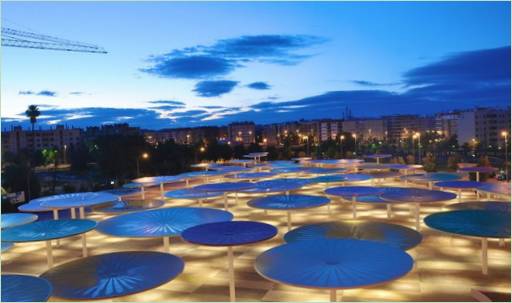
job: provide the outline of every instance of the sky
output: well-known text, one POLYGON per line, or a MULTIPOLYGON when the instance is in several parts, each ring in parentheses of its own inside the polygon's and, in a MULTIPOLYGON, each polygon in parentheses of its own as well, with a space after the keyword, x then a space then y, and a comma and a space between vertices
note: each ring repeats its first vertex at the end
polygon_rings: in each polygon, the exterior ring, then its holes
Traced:
POLYGON ((424 114, 482 106, 505 107, 510 105, 510 2, 326 2, 318 3, 296 2, 230 2, 14 2, 2 1, 2 26, 99 45, 109 53, 98 54, 2 47, 2 74, 1 97, 2 127, 30 124, 23 114, 29 104, 38 104, 42 113, 38 120, 38 127, 50 127, 60 124, 78 127, 115 123, 124 123, 149 129, 219 125, 248 120, 258 123, 275 123, 302 119, 341 118, 347 107, 355 117, 375 117, 394 114, 424 114))

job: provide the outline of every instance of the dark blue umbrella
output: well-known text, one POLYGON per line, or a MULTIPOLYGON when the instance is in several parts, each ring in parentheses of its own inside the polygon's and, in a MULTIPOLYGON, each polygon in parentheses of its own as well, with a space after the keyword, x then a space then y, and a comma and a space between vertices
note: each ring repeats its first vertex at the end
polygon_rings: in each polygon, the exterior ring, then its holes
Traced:
POLYGON ((183 231, 182 236, 186 241, 197 244, 211 246, 228 246, 228 264, 230 296, 230 301, 236 301, 235 294, 234 267, 233 250, 232 246, 245 245, 260 242, 272 238, 277 234, 277 230, 274 226, 264 223, 248 221, 232 221, 226 222, 210 223, 196 226, 183 231))
POLYGON ((433 229, 448 233, 465 236, 476 237, 480 237, 482 242, 481 256, 482 264, 482 270, 483 274, 487 274, 488 270, 487 247, 488 247, 487 238, 501 238, 499 239, 509 238, 511 233, 510 226, 510 212, 473 209, 467 210, 457 210, 431 214, 424 219, 426 225, 433 229))
POLYGON ((182 233, 182 237, 189 242, 202 245, 215 246, 232 246, 250 244, 266 240, 272 238, 277 234, 277 230, 274 226, 264 223, 249 221, 231 221, 227 222, 221 222, 204 224, 189 228, 182 233))
POLYGON ((54 296, 72 300, 92 300, 118 297, 140 292, 157 287, 168 282, 181 274, 184 268, 184 261, 180 258, 169 253, 133 251, 134 252, 120 252, 98 255, 80 259, 61 265, 44 273, 40 276, 50 281, 54 288, 54 296))
POLYGON ((365 287, 391 281, 402 277, 412 269, 413 263, 412 257, 400 249, 392 246, 371 241, 347 239, 339 240, 318 239, 294 242, 275 247, 266 251, 257 257, 255 264, 256 271, 267 279, 294 286, 300 287, 331 290, 331 301, 335 301, 335 290, 365 287))
POLYGON ((2 274, 1 279, 1 302, 44 302, 48 300, 52 293, 52 286, 47 280, 38 277, 26 275, 10 274, 2 274))
POLYGON ((464 210, 468 209, 487 210, 499 211, 510 212, 511 210, 511 203, 507 201, 471 201, 469 202, 464 202, 460 203, 452 204, 446 207, 447 209, 454 210, 464 210))
POLYGON ((249 201, 248 204, 251 207, 260 209, 271 210, 283 210, 287 212, 287 225, 289 231, 291 228, 291 210, 306 209, 319 207, 327 204, 331 201, 328 198, 320 196, 304 195, 293 194, 289 195, 275 195, 254 199, 249 201))
POLYGON ((422 239, 422 235, 418 232, 412 229, 399 225, 380 222, 327 222, 315 224, 305 225, 288 232, 284 237, 285 241, 289 243, 299 241, 319 239, 352 239, 371 240, 395 246, 405 250, 411 249, 420 243, 422 239))
POLYGON ((228 221, 232 220, 233 216, 230 212, 209 208, 185 207, 170 207, 125 214, 114 217, 103 221, 98 224, 97 230, 102 233, 118 237, 149 238, 163 237, 165 249, 169 250, 169 237, 174 236, 180 236, 185 229, 198 225, 208 223, 228 221))
POLYGON ((287 192, 297 190, 301 188, 309 183, 309 179, 289 178, 285 179, 277 179, 262 181, 254 183, 253 187, 243 191, 249 193, 256 193, 287 192))

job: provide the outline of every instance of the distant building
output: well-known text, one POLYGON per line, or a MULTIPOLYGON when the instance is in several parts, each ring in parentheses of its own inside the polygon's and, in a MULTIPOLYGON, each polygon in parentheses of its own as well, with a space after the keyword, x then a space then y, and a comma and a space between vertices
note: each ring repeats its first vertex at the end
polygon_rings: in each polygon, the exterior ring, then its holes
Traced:
POLYGON ((458 124, 460 112, 451 112, 447 113, 442 113, 436 114, 435 119, 435 130, 437 131, 446 138, 450 138, 454 135, 457 135, 458 124))
POLYGON ((247 145, 255 143, 255 137, 256 135, 255 130, 255 126, 254 122, 237 122, 229 124, 227 129, 228 133, 229 142, 232 144, 240 144, 247 145))
POLYGON ((342 131, 358 135, 357 136, 358 140, 372 140, 370 139, 384 140, 387 135, 387 128, 385 120, 381 119, 359 119, 355 120, 347 120, 342 122, 342 131))
POLYGON ((510 134, 510 109, 478 108, 460 112, 457 127, 457 135, 459 144, 475 142, 475 140, 482 146, 491 146, 495 147, 504 145, 504 138, 501 137, 501 132, 506 131, 510 134))
POLYGON ((64 151, 68 148, 80 143, 84 139, 82 130, 78 128, 67 128, 61 125, 54 127, 56 128, 41 130, 35 130, 32 134, 32 130, 23 130, 21 126, 12 127, 9 131, 2 131, 2 150, 17 153, 23 149, 34 150, 39 150, 47 148, 55 148, 60 151, 64 151))
POLYGON ((387 128, 387 136, 389 141, 396 144, 400 142, 400 140, 406 139, 413 135, 416 132, 424 133, 423 132, 435 130, 435 125, 436 125, 434 117, 424 117, 417 115, 394 115, 392 116, 388 116, 382 117, 385 121, 387 128))
POLYGON ((129 126, 129 124, 125 123, 121 123, 119 124, 107 124, 100 126, 86 127, 85 132, 85 136, 86 140, 93 140, 98 137, 104 136, 117 135, 122 135, 126 136, 131 135, 140 135, 141 133, 140 128, 136 127, 129 126))
POLYGON ((340 120, 320 120, 318 121, 319 127, 319 140, 321 141, 336 140, 337 137, 341 134, 342 130, 342 121, 340 120))
POLYGON ((193 144, 199 142, 207 142, 216 140, 220 142, 226 142, 227 140, 226 127, 197 127, 195 128, 188 128, 166 129, 158 131, 148 131, 144 132, 144 136, 147 142, 151 144, 163 143, 169 140, 172 140, 180 144, 193 144))

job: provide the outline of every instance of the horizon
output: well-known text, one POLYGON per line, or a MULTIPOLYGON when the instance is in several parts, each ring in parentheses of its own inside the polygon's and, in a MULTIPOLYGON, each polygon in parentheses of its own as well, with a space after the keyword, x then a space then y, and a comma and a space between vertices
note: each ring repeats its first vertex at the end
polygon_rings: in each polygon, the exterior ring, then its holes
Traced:
POLYGON ((158 129, 224 125, 238 121, 253 121, 258 124, 324 119, 341 119, 345 108, 349 106, 354 116, 369 118, 398 114, 427 114, 480 107, 510 107, 510 2, 401 3, 343 2, 315 3, 178 3, 89 2, 83 3, 56 2, 2 2, 3 26, 101 45, 109 52, 103 55, 3 47, 2 127, 30 124, 22 114, 29 104, 39 105, 42 113, 36 125, 46 128, 57 125, 70 125, 81 128, 105 124, 124 123, 145 129, 158 129))
MULTIPOLYGON (((244 123, 253 123, 257 126, 264 126, 274 124, 285 124, 301 122, 321 121, 326 120, 326 121, 333 120, 349 121, 368 120, 382 120, 388 117, 394 116, 396 115, 384 115, 386 116, 370 117, 358 117, 352 116, 348 118, 344 117, 336 118, 323 118, 309 119, 289 120, 272 123, 258 123, 254 121, 246 120, 232 121, 226 124, 208 125, 199 125, 179 127, 167 127, 156 129, 145 128, 133 125, 127 122, 109 123, 105 123, 97 125, 77 126, 70 124, 37 125, 35 130, 49 130, 54 129, 58 126, 62 126, 68 129, 80 129, 84 130, 89 127, 99 127, 120 125, 125 124, 130 127, 136 127, 143 131, 161 131, 192 128, 191 129, 197 128, 216 127, 218 128, 223 127, 227 127, 231 124, 244 123)), ((433 117, 434 119, 437 114, 445 114, 454 113, 479 109, 487 109, 510 110, 510 105, 503 107, 476 107, 465 109, 457 109, 435 113, 425 114, 406 114, 424 118, 433 117)), ((13 127, 22 127, 22 130, 30 130, 32 126, 28 123, 9 123, 8 126, 3 126, 1 131, 11 131, 13 127)))

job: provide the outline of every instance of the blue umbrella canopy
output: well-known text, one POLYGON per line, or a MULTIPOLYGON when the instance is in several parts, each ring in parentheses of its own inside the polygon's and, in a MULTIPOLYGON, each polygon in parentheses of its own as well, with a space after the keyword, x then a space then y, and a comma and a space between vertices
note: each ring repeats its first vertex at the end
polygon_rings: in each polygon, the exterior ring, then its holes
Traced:
POLYGON ((180 236, 185 229, 198 225, 207 223, 228 221, 232 220, 233 216, 230 212, 209 208, 185 207, 170 207, 125 214, 114 217, 103 221, 98 224, 97 230, 102 233, 119 237, 155 237, 180 236))
POLYGON ((198 191, 215 192, 236 192, 248 189, 254 186, 254 183, 244 182, 223 182, 219 183, 213 183, 200 185, 193 188, 193 189, 198 191))
POLYGON ((475 181, 455 180, 457 181, 443 181, 435 183, 434 185, 438 187, 454 188, 459 189, 471 189, 479 187, 483 183, 475 181))
POLYGON ((1 279, 1 302, 44 302, 48 300, 52 293, 52 285, 45 279, 29 275, 9 274, 2 274, 1 279))
POLYGON ((164 205, 164 201, 160 200, 152 200, 148 201, 142 200, 137 200, 133 201, 119 201, 115 202, 111 205, 97 209, 98 211, 108 213, 112 213, 131 212, 140 211, 149 209, 158 208, 164 205))
POLYGON ((511 192, 511 187, 510 183, 506 182, 496 182, 492 183, 483 183, 479 186, 478 190, 491 193, 498 194, 506 195, 510 196, 511 192))
POLYGON ((409 202, 414 203, 419 203, 440 202, 454 199, 458 196, 453 193, 435 190, 431 190, 415 188, 400 188, 399 190, 393 191, 388 191, 382 194, 381 197, 383 199, 393 203, 405 203, 409 202))
POLYGON ((189 228, 182 233, 182 237, 187 241, 192 243, 211 246, 231 246, 249 244, 266 240, 274 237, 277 233, 277 228, 271 225, 265 223, 250 221, 230 221, 228 222, 208 223, 189 228))
POLYGON ((416 181, 421 181, 426 182, 431 181, 435 182, 436 181, 452 181, 462 179, 462 175, 454 173, 451 173, 440 172, 436 173, 416 174, 403 176, 400 178, 404 179, 416 181))
POLYGON ((28 224, 6 229, 1 232, 2 241, 15 242, 27 242, 44 241, 68 237, 84 233, 89 231, 95 228, 97 223, 95 221, 86 219, 76 219, 68 220, 62 219, 60 220, 51 220, 39 221, 28 224))
POLYGON ((451 210, 477 209, 509 212, 511 211, 511 203, 507 201, 470 201, 468 202, 464 202, 460 203, 452 204, 446 207, 451 210))
POLYGON ((276 175, 276 173, 270 172, 251 172, 247 173, 241 173, 233 175, 230 175, 229 178, 242 179, 257 179, 268 178, 272 177, 276 175))
POLYGON ((248 204, 250 207, 264 209, 286 210, 295 209, 304 209, 318 207, 325 205, 331 201, 327 198, 322 196, 305 195, 292 194, 288 195, 275 195, 254 199, 249 201, 248 204))
POLYGON ((472 209, 470 210, 458 210, 436 213, 427 216, 424 220, 428 227, 445 232, 467 236, 491 238, 509 238, 511 233, 510 226, 510 212, 472 209))
POLYGON ((331 195, 338 196, 351 199, 354 196, 358 197, 359 196, 365 196, 378 195, 384 192, 384 188, 379 187, 365 186, 341 186, 339 187, 335 187, 326 189, 325 192, 326 194, 331 195))
POLYGON ((36 221, 38 218, 38 216, 33 214, 17 213, 10 213, 8 214, 2 214, 1 217, 1 228, 10 228, 30 223, 36 221))
POLYGON ((418 232, 414 230, 400 225, 381 222, 327 222, 302 226, 285 234, 284 239, 288 243, 307 240, 322 239, 354 239, 369 240, 391 245, 406 250, 413 248, 420 243, 422 239, 422 235, 418 232))
POLYGON ((289 178, 287 179, 277 179, 262 181, 254 183, 253 187, 243 191, 249 193, 256 193, 279 192, 283 192, 297 190, 308 184, 310 181, 310 179, 289 178))
POLYGON ((92 206, 104 203, 115 201, 119 198, 117 197, 119 196, 104 192, 83 192, 79 193, 74 193, 55 195, 36 199, 29 202, 31 203, 38 202, 42 206, 50 208, 68 208, 81 207, 92 206))
POLYGON ((220 196, 223 194, 220 192, 213 192, 199 191, 195 189, 191 188, 193 189, 181 189, 169 191, 164 194, 165 198, 176 199, 181 199, 198 200, 216 197, 220 196))
POLYGON ((413 260, 410 255, 398 248, 388 245, 372 241, 348 239, 337 240, 318 239, 314 240, 299 241, 278 246, 264 252, 256 259, 255 270, 265 278, 294 286, 310 288, 344 289, 368 286, 390 281, 402 277, 412 269, 413 260))
POLYGON ((118 252, 93 256, 72 261, 49 270, 40 276, 50 281, 54 288, 54 296, 74 300, 92 300, 110 298, 141 292, 161 285, 168 282, 181 274, 184 268, 184 263, 182 259, 169 253, 137 251, 130 252, 118 252))
POLYGON ((345 169, 343 168, 332 168, 312 167, 308 167, 301 170, 305 173, 312 174, 336 174, 345 171, 345 169))

